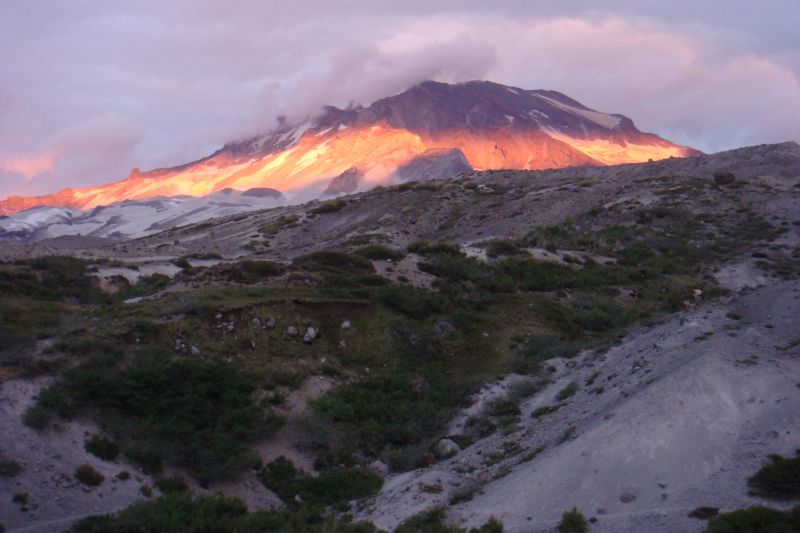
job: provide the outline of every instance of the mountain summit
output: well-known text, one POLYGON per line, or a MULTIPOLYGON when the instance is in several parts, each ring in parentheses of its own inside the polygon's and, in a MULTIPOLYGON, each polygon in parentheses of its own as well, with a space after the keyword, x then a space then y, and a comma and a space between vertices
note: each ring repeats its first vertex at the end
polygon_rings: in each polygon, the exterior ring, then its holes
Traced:
POLYGON ((51 195, 32 197, 12 196, 0 202, 0 215, 44 205, 85 209, 126 200, 181 195, 204 196, 226 189, 272 188, 300 201, 324 195, 352 192, 395 181, 441 177, 469 170, 506 169, 532 170, 576 166, 599 166, 696 155, 698 151, 637 130, 632 120, 622 115, 597 112, 559 92, 546 90, 526 90, 486 81, 449 84, 428 81, 365 107, 342 109, 327 106, 319 116, 297 127, 285 125, 267 134, 227 145, 206 158, 180 166, 144 172, 135 169, 127 178, 107 185, 63 190, 51 195))

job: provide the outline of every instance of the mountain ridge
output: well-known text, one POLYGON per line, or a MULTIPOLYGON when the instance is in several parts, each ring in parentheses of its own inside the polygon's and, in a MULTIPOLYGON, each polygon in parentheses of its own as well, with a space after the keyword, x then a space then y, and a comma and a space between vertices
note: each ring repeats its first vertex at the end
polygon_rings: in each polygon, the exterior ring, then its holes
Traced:
POLYGON ((40 205, 86 209, 127 199, 143 200, 157 196, 189 195, 202 197, 224 189, 274 188, 301 201, 318 197, 335 178, 352 167, 360 171, 358 190, 391 182, 397 169, 429 151, 459 149, 474 170, 506 169, 533 170, 574 166, 593 166, 697 155, 700 151, 674 144, 654 134, 640 132, 628 116, 598 112, 557 91, 521 89, 486 81, 476 81, 454 84, 426 81, 400 93, 376 101, 366 107, 338 108, 327 105, 321 115, 298 126, 283 125, 271 132, 226 145, 208 156, 185 164, 143 172, 136 167, 126 179, 100 186, 64 189, 53 194, 32 197, 10 196, 0 202, 0 214, 9 214, 40 205))

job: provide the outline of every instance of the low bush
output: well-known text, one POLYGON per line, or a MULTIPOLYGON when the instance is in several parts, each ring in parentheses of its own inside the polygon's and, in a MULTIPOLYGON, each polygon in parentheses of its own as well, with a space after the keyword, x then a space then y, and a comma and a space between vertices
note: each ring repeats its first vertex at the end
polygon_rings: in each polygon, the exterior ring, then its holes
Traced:
POLYGON ((164 494, 174 494, 186 492, 188 490, 188 486, 185 480, 179 476, 173 477, 164 477, 158 478, 155 482, 156 487, 164 494))
POLYGON ((22 467, 16 460, 0 457, 0 477, 15 477, 22 471, 22 467))
POLYGON ((792 458, 784 458, 777 455, 771 456, 772 463, 762 468, 754 475, 748 479, 748 484, 752 492, 765 497, 782 500, 800 498, 800 456, 792 458))
POLYGON ((335 212, 340 210, 347 206, 347 201, 342 199, 336 199, 320 203, 317 207, 311 208, 310 213, 317 215, 335 212))
POLYGON ((153 532, 218 533, 228 532, 247 533, 279 532, 284 533, 377 533, 377 529, 369 523, 348 523, 325 517, 319 509, 307 506, 298 506, 286 510, 249 513, 245 504, 239 499, 217 495, 213 496, 193 497, 187 494, 172 494, 150 501, 137 503, 114 515, 95 516, 83 519, 76 523, 71 530, 75 533, 118 533, 153 532))
POLYGON ((267 465, 259 472, 259 478, 264 485, 275 493, 288 504, 295 504, 297 495, 304 503, 328 505, 366 497, 377 493, 383 485, 383 480, 375 474, 361 467, 349 467, 326 470, 315 477, 309 476, 299 470, 285 457, 282 456, 267 465))
POLYGON ((88 464, 83 464, 76 468, 74 475, 75 478, 81 483, 88 486, 98 486, 104 481, 105 477, 88 464))
POLYGON ((119 446, 112 440, 102 435, 93 435, 85 442, 84 447, 86 451, 104 460, 112 461, 116 459, 120 452, 119 446))
POLYGON ((704 533, 797 533, 800 529, 800 506, 795 507, 791 512, 784 512, 761 506, 752 506, 747 508, 721 514, 711 519, 704 533))
POLYGON ((576 394, 579 389, 578 383, 573 381, 566 386, 557 393, 555 398, 558 402, 562 402, 567 399, 576 394))
POLYGON ((120 368, 112 362, 93 359, 79 365, 67 373, 63 380, 40 394, 37 405, 52 410, 64 417, 90 408, 119 435, 127 437, 126 455, 140 462, 151 471, 158 471, 162 459, 186 468, 202 482, 231 477, 251 464, 246 443, 253 438, 270 434, 282 425, 283 419, 255 405, 251 398, 256 386, 253 379, 229 364, 188 359, 171 360, 162 353, 135 357, 128 366, 120 368))
MULTIPOLYGON (((467 533, 467 530, 454 526, 449 526, 444 523, 444 510, 438 508, 415 515, 405 521, 396 528, 394 533, 467 533)), ((492 517, 483 525, 477 528, 470 529, 468 533, 503 533, 503 527, 502 522, 492 517)))
POLYGON ((370 260, 364 257, 335 251, 321 251, 297 257, 293 260, 292 265, 294 268, 314 272, 341 274, 347 276, 369 274, 375 273, 375 269, 370 260))
POLYGON ((238 283, 247 284, 251 284, 259 282, 269 278, 281 275, 285 270, 282 264, 269 261, 253 260, 244 260, 228 265, 221 265, 213 269, 213 275, 238 283))
POLYGON ((585 517, 577 508, 573 508, 572 510, 564 512, 561 520, 558 526, 558 531, 561 533, 585 533, 588 529, 588 523, 585 517))
POLYGON ((461 249, 458 245, 447 243, 430 243, 423 241, 416 241, 407 247, 408 252, 424 256, 433 255, 462 255, 461 249))
POLYGON ((405 255, 402 251, 384 246, 380 245, 372 244, 357 249, 353 252, 357 255, 374 260, 387 260, 398 261, 403 259, 405 255))

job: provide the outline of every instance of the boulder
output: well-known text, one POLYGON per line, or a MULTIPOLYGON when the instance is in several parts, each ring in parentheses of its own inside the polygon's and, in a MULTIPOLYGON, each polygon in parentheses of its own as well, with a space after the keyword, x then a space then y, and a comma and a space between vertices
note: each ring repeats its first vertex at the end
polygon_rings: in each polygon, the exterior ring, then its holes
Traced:
POLYGON ((384 477, 389 474, 389 467, 383 461, 379 460, 375 460, 367 466, 368 470, 380 476, 384 477))
POLYGON ((303 339, 303 343, 310 344, 314 342, 318 335, 318 330, 313 327, 308 327, 305 333, 303 339))
POLYGON ((352 325, 350 321, 351 320, 344 320, 341 324, 341 329, 343 330, 347 330, 351 329, 352 325))
POLYGON ((436 452, 438 457, 443 458, 448 458, 453 456, 457 454, 461 450, 457 443, 449 439, 444 438, 439 441, 436 447, 436 452))
POLYGON ((299 334, 299 332, 297 328, 293 326, 288 326, 284 333, 284 337, 288 339, 297 337, 299 334))

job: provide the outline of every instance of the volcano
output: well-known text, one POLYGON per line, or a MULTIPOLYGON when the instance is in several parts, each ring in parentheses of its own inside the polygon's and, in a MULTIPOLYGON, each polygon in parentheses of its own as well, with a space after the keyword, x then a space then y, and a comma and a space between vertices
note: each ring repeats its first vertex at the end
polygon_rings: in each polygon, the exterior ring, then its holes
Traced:
POLYGON ((143 172, 135 168, 127 178, 107 185, 62 190, 54 194, 31 197, 12 196, 0 202, 0 214, 9 214, 40 205, 86 209, 127 200, 143 200, 163 196, 205 196, 224 190, 273 189, 298 202, 326 195, 348 193, 394 182, 443 177, 470 170, 510 169, 529 170, 579 166, 601 166, 698 155, 698 150, 674 144, 654 134, 640 132, 629 117, 595 111, 561 93, 548 90, 526 90, 485 81, 450 84, 428 81, 369 105, 346 108, 325 107, 320 114, 301 125, 284 124, 269 133, 226 145, 206 158, 183 165, 143 172))

